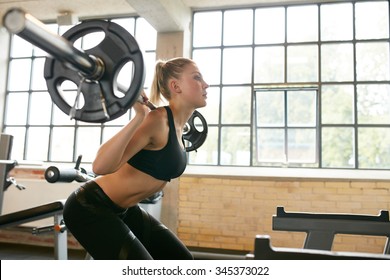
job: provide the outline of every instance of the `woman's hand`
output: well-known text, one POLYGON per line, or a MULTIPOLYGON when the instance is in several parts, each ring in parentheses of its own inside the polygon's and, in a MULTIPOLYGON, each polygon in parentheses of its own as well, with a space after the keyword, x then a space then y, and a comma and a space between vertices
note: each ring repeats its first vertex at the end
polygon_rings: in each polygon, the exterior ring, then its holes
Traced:
POLYGON ((138 100, 134 103, 133 108, 136 114, 137 115, 141 116, 144 118, 150 111, 150 109, 146 106, 146 102, 149 100, 144 90, 143 89, 138 100))

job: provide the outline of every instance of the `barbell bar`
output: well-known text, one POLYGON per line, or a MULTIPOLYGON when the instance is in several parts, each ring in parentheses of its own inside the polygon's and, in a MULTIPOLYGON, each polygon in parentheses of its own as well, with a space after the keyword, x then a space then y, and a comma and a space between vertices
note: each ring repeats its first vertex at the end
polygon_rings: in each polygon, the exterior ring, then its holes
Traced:
POLYGON ((4 15, 3 24, 9 32, 16 34, 20 37, 45 51, 56 58, 72 67, 84 76, 94 80, 99 78, 104 73, 104 66, 101 61, 97 58, 89 55, 84 52, 79 50, 62 37, 52 32, 41 22, 29 14, 18 8, 12 8, 4 15))

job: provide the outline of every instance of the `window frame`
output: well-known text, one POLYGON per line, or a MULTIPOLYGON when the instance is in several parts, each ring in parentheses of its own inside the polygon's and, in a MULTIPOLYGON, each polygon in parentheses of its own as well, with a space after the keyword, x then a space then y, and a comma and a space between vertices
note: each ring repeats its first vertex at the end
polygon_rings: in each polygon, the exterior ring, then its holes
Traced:
MULTIPOLYGON (((351 0, 339 2, 328 1, 319 3, 304 3, 279 5, 277 4, 260 5, 248 7, 244 7, 217 9, 201 9, 193 11, 192 55, 196 58, 196 54, 206 50, 220 51, 222 57, 225 49, 251 47, 253 55, 257 47, 263 47, 267 46, 271 47, 278 46, 284 47, 284 80, 281 82, 267 83, 268 82, 260 83, 254 81, 254 58, 252 66, 252 80, 248 83, 241 83, 225 84, 222 77, 223 65, 223 58, 220 61, 220 76, 219 81, 210 83, 210 87, 219 88, 219 100, 222 100, 222 88, 229 86, 244 86, 251 87, 252 93, 256 91, 256 88, 263 88, 268 86, 271 89, 275 87, 288 87, 293 84, 297 84, 303 87, 313 84, 318 87, 319 93, 319 98, 318 115, 320 123, 318 135, 318 151, 319 169, 383 170, 389 170, 387 164, 383 167, 364 167, 363 169, 359 163, 358 139, 359 129, 370 127, 373 128, 384 128, 387 132, 390 128, 390 124, 366 124, 358 122, 358 88, 367 85, 379 85, 390 86, 390 78, 378 81, 374 80, 359 80, 357 76, 356 64, 357 58, 357 53, 356 49, 359 44, 376 43, 385 43, 388 47, 390 43, 389 32, 386 37, 380 38, 362 39, 356 38, 356 21, 352 22, 352 38, 343 40, 338 39, 321 40, 321 17, 322 7, 326 6, 347 4, 352 6, 352 18, 354 18, 356 6, 367 1, 359 0, 351 0), (286 20, 288 7, 301 7, 303 6, 313 6, 317 7, 318 15, 318 40, 303 42, 288 42, 286 31, 284 42, 258 43, 255 42, 256 29, 255 24, 256 19, 255 17, 257 9, 283 8, 285 16, 285 31, 287 27, 288 20, 286 20), (353 109, 353 123, 349 124, 342 123, 332 124, 322 122, 322 87, 331 85, 353 85, 353 97, 354 102, 353 109), (326 166, 323 164, 322 147, 322 130, 329 127, 342 128, 346 127, 353 130, 353 163, 349 166, 326 166), (321 75, 321 63, 322 46, 330 45, 332 44, 351 44, 353 47, 353 78, 349 81, 323 81, 321 75), (290 82, 287 79, 287 47, 306 46, 313 45, 318 49, 318 81, 290 82), (251 44, 241 45, 224 45, 223 41, 224 19, 224 13, 233 10, 253 10, 253 36, 251 44), (221 29, 217 36, 220 42, 216 44, 217 38, 214 38, 213 43, 202 45, 196 42, 196 32, 194 31, 197 27, 196 16, 203 13, 214 13, 216 17, 221 18, 221 22, 216 23, 221 29)), ((197 158, 197 155, 191 155, 190 159, 190 163, 194 165, 202 165, 224 167, 257 167, 251 159, 250 165, 228 164, 222 164, 220 155, 223 151, 221 144, 221 129, 230 125, 221 121, 221 106, 214 108, 219 110, 219 117, 217 122, 213 121, 208 126, 212 128, 217 128, 218 134, 218 149, 212 152, 219 154, 217 163, 203 162, 197 158)), ((247 146, 251 153, 250 158, 254 158, 255 149, 254 140, 255 130, 251 128, 251 136, 252 142, 247 146)), ((210 110, 204 110, 200 109, 207 119, 210 110)), ((254 106, 252 104, 252 122, 254 118, 254 106)), ((387 1, 379 0, 374 3, 387 3, 387 1)), ((279 167, 284 167, 287 165, 281 162, 279 167)), ((389 21, 390 14, 387 10, 387 18, 389 21)), ((389 60, 383 65, 390 65, 389 60)), ((253 104, 253 95, 250 97, 253 104)), ((209 145, 206 140, 205 146, 209 145)), ((217 65, 212 68, 217 69, 217 65)), ((250 126, 254 126, 253 121, 250 126)), ((207 83, 207 74, 205 78, 207 83)), ((202 72, 202 64, 200 68, 202 72)))

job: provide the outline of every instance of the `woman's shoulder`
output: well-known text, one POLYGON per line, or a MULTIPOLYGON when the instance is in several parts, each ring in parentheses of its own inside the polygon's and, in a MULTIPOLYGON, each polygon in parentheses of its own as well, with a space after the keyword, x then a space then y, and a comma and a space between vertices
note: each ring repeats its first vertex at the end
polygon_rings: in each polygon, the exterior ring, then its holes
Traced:
POLYGON ((163 107, 159 107, 155 109, 151 111, 150 111, 147 117, 148 118, 148 122, 153 125, 160 125, 167 122, 167 112, 165 108, 163 107))

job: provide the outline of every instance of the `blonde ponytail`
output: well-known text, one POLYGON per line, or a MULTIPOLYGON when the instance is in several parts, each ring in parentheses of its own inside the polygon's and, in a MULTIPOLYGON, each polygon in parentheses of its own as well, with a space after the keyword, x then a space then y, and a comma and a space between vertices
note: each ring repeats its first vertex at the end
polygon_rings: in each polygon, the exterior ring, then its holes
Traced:
POLYGON ((162 97, 169 101, 171 97, 171 94, 169 89, 168 84, 169 79, 179 79, 185 67, 189 64, 195 64, 191 59, 179 57, 180 58, 174 58, 166 61, 160 60, 156 61, 154 76, 151 87, 150 94, 150 101, 155 104, 158 105, 162 99, 162 97))

